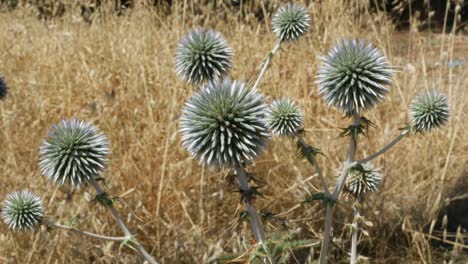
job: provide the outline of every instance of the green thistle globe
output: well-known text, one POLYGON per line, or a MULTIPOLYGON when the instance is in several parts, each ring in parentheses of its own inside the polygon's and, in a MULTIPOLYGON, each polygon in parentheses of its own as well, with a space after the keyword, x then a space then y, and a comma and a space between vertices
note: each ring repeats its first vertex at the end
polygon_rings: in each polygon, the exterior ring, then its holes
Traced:
POLYGON ((261 153, 270 137, 264 122, 266 105, 264 103, 264 97, 256 91, 250 91, 244 87, 244 83, 227 79, 222 81, 218 80, 203 85, 200 91, 193 95, 186 103, 180 119, 180 130, 182 143, 188 150, 200 163, 216 168, 233 168, 249 162, 261 153))
POLYGON ((266 112, 266 124, 267 128, 271 131, 273 135, 282 136, 294 136, 298 129, 302 128, 303 124, 303 113, 301 107, 294 102, 289 99, 274 100, 269 107, 266 112))
POLYGON ((376 192, 380 188, 382 181, 382 176, 379 170, 374 167, 370 162, 354 166, 349 169, 345 187, 345 191, 355 197, 361 197, 366 194, 372 192, 376 192))
POLYGON ((27 190, 14 192, 9 194, 6 199, 3 203, 3 207, 0 215, 3 220, 7 226, 11 229, 16 230, 30 230, 37 226, 42 220, 44 215, 44 211, 42 206, 42 202, 39 196, 27 190))
POLYGON ((345 40, 330 50, 328 54, 320 60, 324 63, 319 67, 317 80, 319 92, 322 96, 325 102, 342 110, 347 113, 353 113, 354 110, 358 111, 369 109, 381 101, 388 92, 386 85, 390 84, 393 71, 381 51, 362 40, 345 40))
POLYGON ((299 5, 290 3, 290 4, 280 7, 273 17, 272 21, 272 25, 273 31, 277 38, 281 41, 290 41, 299 39, 303 35, 309 30, 311 22, 311 17, 307 12, 305 8, 299 5))
POLYGON ((232 61, 233 51, 221 34, 209 29, 196 29, 185 36, 179 43, 176 51, 175 64, 176 73, 184 80, 196 84, 215 79, 220 78, 226 75, 232 65, 232 61))
POLYGON ((3 76, 0 76, 0 100, 3 100, 6 96, 8 92, 8 88, 5 80, 3 76))
POLYGON ((49 137, 44 140, 40 148, 40 153, 39 164, 42 174, 46 176, 51 181, 62 185, 67 184, 71 187, 78 187, 82 184, 88 183, 92 178, 97 177, 104 168, 107 160, 107 156, 110 152, 109 148, 109 144, 105 136, 101 133, 95 127, 88 123, 74 119, 70 120, 63 120, 59 125, 54 125, 49 133, 49 137))
POLYGON ((416 132, 429 132, 446 124, 448 121, 450 114, 450 110, 447 96, 437 91, 433 90, 434 91, 424 91, 413 99, 410 106, 410 116, 412 125, 416 132))

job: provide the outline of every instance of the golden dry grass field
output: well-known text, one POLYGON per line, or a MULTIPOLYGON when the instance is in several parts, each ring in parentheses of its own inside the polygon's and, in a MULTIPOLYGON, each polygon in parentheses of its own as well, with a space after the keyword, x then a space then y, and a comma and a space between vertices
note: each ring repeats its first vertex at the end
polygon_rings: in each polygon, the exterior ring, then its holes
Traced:
MULTIPOLYGON (((192 14, 189 8, 184 9, 184 1, 176 1, 168 15, 137 6, 125 15, 104 14, 91 23, 81 21, 78 11, 67 13, 61 18, 41 21, 24 9, 0 13, 0 74, 4 75, 10 88, 8 97, 0 103, 0 196, 2 200, 10 192, 27 188, 43 197, 47 217, 65 222, 78 215, 78 228, 102 234, 120 236, 120 230, 105 209, 90 201, 95 194, 92 188, 80 188, 70 201, 66 201, 66 190, 55 186, 39 173, 38 148, 53 123, 74 117, 91 122, 108 136, 113 154, 105 173, 107 191, 122 198, 117 207, 144 247, 161 263, 211 263, 219 256, 244 253, 252 247, 253 237, 247 222, 238 221, 242 208, 236 188, 226 181, 227 172, 220 172, 201 167, 181 145, 178 129, 178 118, 184 103, 197 88, 179 80, 174 71, 174 55, 178 40, 193 27, 209 27, 221 32, 235 51, 232 78, 248 81, 256 77, 266 53, 274 47, 275 39, 270 28, 270 17, 258 24, 252 14, 240 19, 237 14, 205 12, 192 14)), ((331 0, 308 5, 313 21, 312 30, 298 42, 284 45, 284 50, 276 55, 259 88, 270 99, 289 97, 299 102, 305 113, 306 139, 326 155, 318 159, 330 185, 346 156, 347 140, 339 137, 340 129, 350 123, 339 112, 327 106, 318 95, 317 86, 314 82, 320 57, 341 38, 365 38, 381 48, 392 65, 399 67, 384 103, 365 114, 375 123, 368 137, 359 141, 357 157, 368 156, 394 138, 408 121, 408 107, 411 100, 421 90, 435 88, 447 93, 451 106, 451 119, 447 126, 430 134, 411 136, 374 162, 384 171, 385 181, 381 191, 369 196, 363 207, 363 215, 374 224, 368 228, 370 238, 362 241, 358 249, 373 263, 443 263, 443 259, 457 263, 466 263, 462 244, 458 243, 454 250, 431 247, 423 229, 435 218, 455 183, 467 185, 468 149, 468 36, 419 32, 414 27, 404 32, 396 32, 391 22, 381 13, 370 13, 364 5, 350 1, 331 0), (460 65, 450 66, 449 61, 465 61, 460 65)), ((306 195, 320 191, 320 183, 314 170, 306 161, 298 159, 292 140, 275 138, 250 169, 263 181, 263 197, 255 201, 257 208, 279 215, 274 219, 266 220, 267 232, 276 236, 289 235, 320 242, 324 215, 320 202, 305 205, 301 203, 306 195)), ((0 263, 142 263, 137 253, 117 243, 97 240, 61 230, 40 229, 33 232, 12 232, 2 223, 0 227, 0 263)), ((333 257, 332 263, 346 263, 349 242, 345 225, 352 220, 351 202, 342 197, 334 224, 335 244, 330 252, 333 257)), ((314 246, 293 253, 312 258, 314 246)), ((319 249, 315 245, 315 261, 319 249)))

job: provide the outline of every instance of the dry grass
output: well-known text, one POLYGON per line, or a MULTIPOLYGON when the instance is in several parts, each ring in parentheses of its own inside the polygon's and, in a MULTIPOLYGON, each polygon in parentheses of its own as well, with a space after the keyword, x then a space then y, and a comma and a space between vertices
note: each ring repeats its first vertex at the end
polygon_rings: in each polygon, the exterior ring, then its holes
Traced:
MULTIPOLYGON (((222 32, 236 51, 232 78, 249 80, 256 75, 265 53, 273 47, 274 40, 267 23, 256 23, 251 16, 242 22, 231 14, 220 20, 215 13, 193 16, 183 9, 183 1, 173 7, 172 15, 164 16, 139 7, 123 17, 104 16, 92 24, 79 22, 69 13, 62 19, 42 22, 20 11, 0 14, 0 73, 4 74, 11 89, 7 100, 1 103, 0 198, 14 190, 27 188, 43 196, 48 216, 64 221, 78 214, 80 228, 110 235, 120 235, 120 231, 105 210, 90 202, 95 192, 88 188, 79 190, 71 202, 66 202, 64 190, 53 186, 39 172, 37 162, 38 147, 50 126, 64 118, 76 117, 91 121, 107 134, 112 144, 112 158, 105 175, 110 192, 116 195, 126 194, 119 208, 146 248, 162 263, 205 263, 222 254, 244 252, 252 237, 247 223, 237 221, 240 208, 238 195, 225 179, 226 173, 211 171, 198 165, 181 146, 177 130, 179 110, 195 88, 178 80, 173 69, 173 57, 178 40, 193 26, 208 26, 222 32)), ((382 191, 369 197, 364 206, 364 215, 375 224, 369 230, 372 238, 359 246, 373 263, 440 263, 444 253, 429 247, 427 239, 417 231, 432 220, 446 197, 446 191, 468 165, 467 105, 468 67, 464 66, 447 68, 449 60, 468 60, 468 40, 467 36, 423 34, 414 31, 402 33, 394 32, 390 23, 380 14, 371 15, 359 4, 344 4, 338 0, 309 5, 309 9, 315 19, 312 31, 298 43, 284 45, 285 51, 276 56, 259 89, 272 98, 288 96, 300 102, 306 114, 307 139, 327 155, 319 160, 330 183, 345 156, 346 140, 338 137, 339 129, 347 124, 340 113, 327 107, 318 96, 314 81, 318 59, 334 42, 344 37, 366 38, 382 48, 393 65, 401 66, 401 71, 396 74, 390 94, 382 105, 367 114, 376 125, 369 138, 359 142, 358 157, 365 156, 389 141, 408 120, 408 105, 413 96, 424 88, 437 88, 449 94, 453 112, 449 126, 430 135, 409 137, 376 163, 385 170, 385 183, 382 191)), ((256 202, 258 208, 272 211, 288 221, 289 232, 273 221, 268 228, 270 233, 298 233, 302 237, 319 240, 324 212, 320 204, 300 205, 305 195, 319 190, 319 182, 310 165, 296 158, 293 142, 276 138, 252 168, 265 183, 265 197, 256 202)), ((115 243, 98 241, 57 230, 43 230, 32 233, 12 233, 0 224, 0 263, 139 263, 134 252, 115 243)), ((338 248, 349 249, 342 225, 351 221, 349 202, 340 205, 335 226, 338 248)), ((347 255, 337 248, 338 259, 347 255)))

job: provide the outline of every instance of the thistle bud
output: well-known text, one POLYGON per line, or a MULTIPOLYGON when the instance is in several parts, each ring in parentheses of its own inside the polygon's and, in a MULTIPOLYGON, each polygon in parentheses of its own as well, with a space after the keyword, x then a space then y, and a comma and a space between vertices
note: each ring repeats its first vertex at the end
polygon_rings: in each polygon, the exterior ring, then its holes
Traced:
POLYGON ((221 34, 212 30, 198 29, 189 33, 179 42, 175 59, 175 68, 177 73, 180 77, 188 82, 192 82, 196 84, 215 79, 225 76, 231 67, 232 61, 233 51, 221 34))
POLYGON ((446 124, 448 121, 450 115, 450 111, 447 96, 437 91, 433 90, 434 91, 424 91, 413 99, 410 106, 410 116, 412 125, 416 132, 429 132, 446 124))
POLYGON ((39 196, 27 190, 17 191, 9 194, 6 199, 3 203, 3 207, 0 215, 3 220, 7 226, 11 229, 16 230, 31 230, 41 222, 43 218, 44 212, 42 205, 42 202, 39 196))
POLYGON ((322 58, 323 65, 319 67, 317 80, 319 91, 323 98, 329 105, 337 107, 347 113, 351 113, 355 110, 359 112, 362 109, 369 109, 381 101, 388 92, 386 85, 390 84, 393 71, 380 50, 362 40, 361 41, 351 40, 345 40, 330 50, 327 56, 322 58))
POLYGON ((267 129, 263 122, 265 115, 264 97, 256 91, 249 91, 242 82, 225 80, 210 82, 202 86, 200 91, 190 98, 183 109, 182 115, 180 119, 180 132, 182 136, 182 143, 194 157, 202 163, 211 167, 220 168, 239 166, 243 163, 247 163, 259 155, 264 148, 269 137, 267 129))
POLYGON ((288 4, 288 5, 280 7, 273 17, 272 21, 272 25, 273 31, 277 37, 281 41, 290 41, 299 39, 303 35, 309 30, 311 22, 311 18, 304 7, 296 4, 288 4))
POLYGON ((88 123, 74 119, 70 120, 63 120, 59 125, 54 125, 49 133, 49 137, 43 140, 43 143, 40 148, 40 160, 39 164, 42 174, 46 176, 49 180, 62 185, 67 184, 72 187, 87 183, 93 178, 97 177, 104 168, 107 160, 107 156, 110 152, 109 148, 109 144, 104 134, 100 133, 95 127, 88 123))
POLYGON ((266 112, 266 125, 269 130, 275 135, 281 136, 285 135, 288 136, 292 136, 296 133, 298 129, 302 128, 303 124, 303 113, 301 107, 289 99, 274 100, 269 107, 266 112))

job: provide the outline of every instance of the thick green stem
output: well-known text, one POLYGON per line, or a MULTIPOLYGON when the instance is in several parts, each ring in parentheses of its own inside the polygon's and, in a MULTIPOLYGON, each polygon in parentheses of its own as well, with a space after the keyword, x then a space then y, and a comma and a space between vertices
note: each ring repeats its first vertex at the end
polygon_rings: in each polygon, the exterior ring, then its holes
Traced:
MULTIPOLYGON (((132 238, 128 240, 135 249, 151 264, 158 264, 153 258, 141 245, 138 241, 132 234, 129 230, 124 222, 112 204, 106 206, 114 218, 126 237, 132 238)), ((98 183, 94 178, 91 178, 90 182, 96 190, 98 196, 101 195, 105 194, 101 187, 98 183)))

